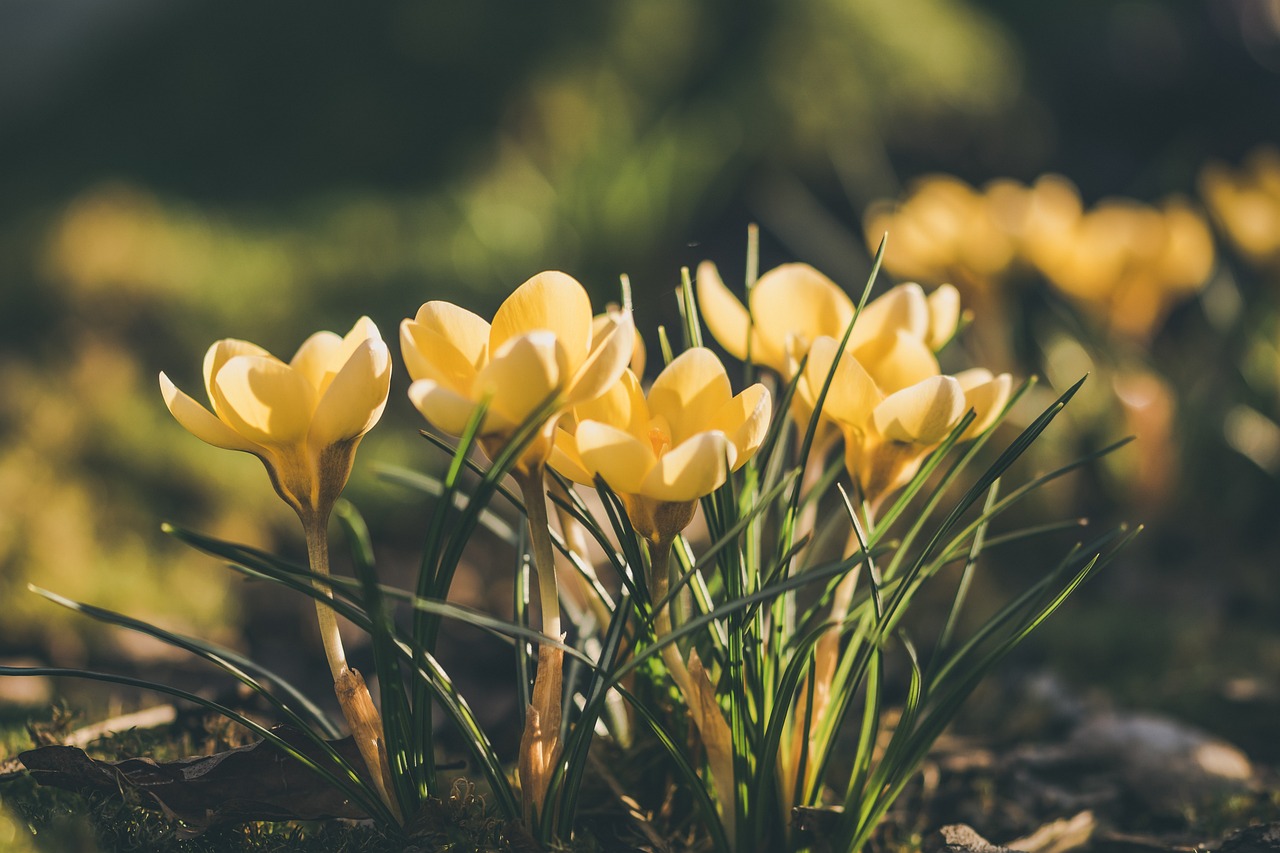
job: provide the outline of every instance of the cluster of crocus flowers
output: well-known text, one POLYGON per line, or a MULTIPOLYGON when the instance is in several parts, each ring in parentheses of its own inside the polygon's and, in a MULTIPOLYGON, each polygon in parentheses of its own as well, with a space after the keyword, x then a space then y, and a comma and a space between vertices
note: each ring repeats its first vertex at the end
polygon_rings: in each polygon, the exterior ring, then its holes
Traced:
POLYGON ((1238 252, 1255 266, 1271 270, 1280 269, 1280 150, 1272 146, 1262 146, 1251 152, 1237 170, 1219 161, 1206 165, 1199 175, 1199 190, 1215 222, 1238 252))
MULTIPOLYGON (((547 514, 544 472, 557 423, 572 407, 596 399, 617 383, 636 349, 636 336, 629 311, 616 311, 594 318, 589 297, 580 283, 563 272, 547 271, 528 279, 502 303, 491 322, 448 302, 428 302, 401 325, 402 353, 412 380, 408 396, 425 418, 441 430, 460 436, 474 417, 481 416, 478 438, 488 456, 495 459, 523 429, 532 429, 531 437, 511 469, 524 498, 537 575, 543 632, 554 641, 562 638, 559 594, 547 514)), ((539 663, 520 751, 520 774, 528 812, 540 811, 559 751, 563 651, 546 643, 539 648, 539 663)))
MULTIPOLYGON (((373 322, 362 317, 345 336, 320 331, 307 339, 288 364, 248 341, 229 339, 218 341, 208 350, 204 362, 204 380, 212 412, 175 386, 163 372, 160 376, 161 389, 170 413, 192 434, 213 446, 251 453, 263 462, 277 493, 297 513, 303 525, 312 571, 321 577, 329 574, 327 526, 332 508, 348 479, 358 443, 380 418, 387 400, 391 371, 390 355, 373 322)), ((323 601, 316 601, 321 637, 342 710, 382 800, 397 815, 399 809, 391 796, 382 724, 361 675, 347 664, 334 613, 323 601)), ((328 586, 318 579, 317 587, 329 595, 328 586)))
MULTIPOLYGON (((980 191, 954 178, 936 176, 920 180, 902 200, 875 202, 864 216, 868 243, 876 243, 887 229, 894 234, 885 255, 885 267, 896 274, 928 281, 953 281, 961 285, 999 285, 1021 272, 1035 271, 1061 293, 1123 337, 1145 342, 1153 335, 1173 306, 1198 291, 1207 281, 1215 259, 1212 238, 1204 217, 1184 198, 1172 195, 1154 206, 1123 198, 1105 199, 1086 210, 1074 185, 1062 176, 1044 175, 1028 186, 1006 178, 993 181, 980 191)), ((977 297, 986 288, 971 291, 977 297)))

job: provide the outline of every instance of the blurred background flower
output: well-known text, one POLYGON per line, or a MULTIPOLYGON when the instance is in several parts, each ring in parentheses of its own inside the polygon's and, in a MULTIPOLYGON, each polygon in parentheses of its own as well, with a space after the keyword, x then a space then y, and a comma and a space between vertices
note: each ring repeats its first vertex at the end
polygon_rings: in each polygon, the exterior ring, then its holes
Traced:
MULTIPOLYGON (((175 429, 153 387, 161 368, 196 364, 208 340, 236 336, 289 352, 314 328, 344 329, 364 313, 386 329, 427 299, 452 299, 488 317, 514 285, 540 269, 562 269, 585 283, 597 305, 618 298, 618 274, 630 274, 638 327, 655 347, 658 322, 675 329, 678 268, 711 258, 740 297, 746 223, 762 224, 762 268, 805 260, 851 291, 864 280, 880 231, 891 231, 886 279, 956 284, 979 323, 966 344, 989 369, 1042 374, 1056 390, 1093 370, 1056 460, 1135 431, 1144 440, 1100 474, 1078 476, 1053 512, 1146 518, 1154 528, 1103 588, 1126 610, 1124 625, 1062 638, 1076 667, 1119 666, 1111 652, 1126 630, 1156 637, 1189 630, 1186 646, 1144 639, 1152 654, 1128 683, 1170 705, 1213 678, 1280 670, 1280 640, 1264 629, 1280 612, 1274 577, 1280 458, 1280 313, 1275 152, 1255 147, 1280 140, 1274 94, 1280 67, 1280 16, 1268 0, 1171 4, 1142 0, 1049 4, 999 0, 681 2, 677 0, 452 4, 381 0, 354 9, 305 2, 32 0, 0 4, 0 570, 0 654, 32 654, 66 663, 154 654, 49 610, 23 591, 27 580, 108 607, 242 644, 271 661, 274 638, 310 630, 304 603, 264 600, 205 559, 158 535, 162 518, 265 547, 301 550, 287 513, 261 488, 254 459, 228 460, 175 429), (1217 677, 1195 669, 1225 647, 1246 649, 1217 677)), ((347 494, 367 509, 387 563, 414 558, 425 507, 373 478, 371 460, 425 467, 443 462, 418 439, 404 371, 396 370, 386 418, 368 437, 347 494)), ((508 579, 459 586, 467 603, 508 609, 508 579)), ((181 388, 200 385, 195 369, 172 378, 181 388)))

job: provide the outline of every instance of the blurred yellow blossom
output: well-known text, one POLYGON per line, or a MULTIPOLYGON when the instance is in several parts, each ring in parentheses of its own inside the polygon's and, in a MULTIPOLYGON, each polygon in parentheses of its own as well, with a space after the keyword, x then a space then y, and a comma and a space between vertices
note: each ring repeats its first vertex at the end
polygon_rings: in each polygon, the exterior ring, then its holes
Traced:
POLYGON ((1209 163, 1202 171, 1199 178, 1200 191, 1215 221, 1238 251, 1250 262, 1258 266, 1274 268, 1280 264, 1280 151, 1272 146, 1262 146, 1250 153, 1237 171, 1222 163, 1209 163))

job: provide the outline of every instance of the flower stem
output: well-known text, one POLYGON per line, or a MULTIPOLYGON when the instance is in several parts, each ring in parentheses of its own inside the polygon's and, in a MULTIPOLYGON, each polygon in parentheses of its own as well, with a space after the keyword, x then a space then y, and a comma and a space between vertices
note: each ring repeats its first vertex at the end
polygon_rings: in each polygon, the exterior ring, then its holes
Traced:
MULTIPOLYGON (((540 646, 531 706, 527 709, 525 729, 522 734, 518 761, 526 818, 541 814, 552 772, 559 759, 562 712, 562 683, 563 651, 545 644, 540 646)), ((513 474, 521 489, 527 516, 539 591, 539 601, 543 633, 553 640, 563 640, 553 549, 548 520, 543 466, 538 465, 526 470, 517 469, 513 474)))
MULTIPOLYGON (((316 599, 316 608, 322 642, 342 713, 379 796, 398 821, 403 819, 398 803, 390 793, 392 787, 381 718, 361 674, 348 666, 334 610, 324 600, 316 599)), ((327 529, 327 520, 303 518, 303 524, 310 566, 313 574, 326 576, 330 575, 327 529)), ((317 577, 312 584, 327 597, 332 599, 332 588, 317 577)))

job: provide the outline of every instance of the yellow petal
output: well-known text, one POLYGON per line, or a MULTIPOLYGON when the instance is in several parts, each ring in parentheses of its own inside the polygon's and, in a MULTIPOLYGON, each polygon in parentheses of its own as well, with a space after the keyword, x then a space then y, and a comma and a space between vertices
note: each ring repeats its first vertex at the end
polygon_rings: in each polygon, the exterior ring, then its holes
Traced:
POLYGON ((729 470, 736 460, 736 449, 724 434, 716 430, 696 434, 662 455, 646 477, 638 492, 645 497, 664 502, 683 502, 692 501, 709 494, 725 482, 729 470))
POLYGON ((188 395, 178 389, 162 371, 159 376, 160 385, 165 402, 172 414, 185 429, 203 441, 217 447, 254 453, 260 453, 263 448, 241 436, 188 395))
MULTIPOLYGON (((422 379, 412 383, 407 391, 411 401, 421 414, 432 424, 442 431, 456 436, 463 433, 472 415, 477 403, 432 380, 422 379)), ((482 426, 482 433, 493 419, 492 413, 486 415, 485 422, 482 426)))
POLYGON ((599 474, 615 492, 630 494, 641 493, 647 475, 654 466, 655 460, 651 447, 628 433, 608 425, 593 421, 584 421, 578 425, 575 438, 578 453, 584 468, 591 474, 599 474))
POLYGON ((242 436, 263 445, 283 445, 301 443, 307 435, 316 403, 315 391, 301 374, 274 358, 241 354, 230 359, 218 369, 213 379, 213 399, 220 417, 242 436))
MULTIPOLYGON (((703 321, 721 346, 731 355, 740 360, 746 361, 751 324, 748 311, 723 283, 715 265, 709 261, 704 261, 698 266, 696 278, 697 295, 703 321)), ((757 346, 753 346, 753 358, 760 361, 762 354, 757 346)))
POLYGON ((553 446, 547 463, 560 474, 574 482, 586 485, 594 485, 593 477, 582 461, 577 446, 575 436, 564 429, 556 429, 553 446))
POLYGON ((853 316, 854 307, 847 294, 826 276, 807 264, 792 263, 780 266, 762 275, 750 295, 750 306, 756 329, 767 353, 785 355, 789 335, 795 335, 802 343, 802 350, 807 349, 817 337, 825 335, 840 339, 853 316))
MULTIPOLYGON (((593 348, 606 333, 616 321, 617 315, 623 313, 623 309, 615 305, 610 305, 606 313, 597 315, 593 318, 592 333, 593 348)), ((643 376, 647 359, 647 350, 642 336, 637 329, 634 333, 634 339, 628 368, 638 376, 643 376)))
POLYGON ((935 352, 939 350, 954 336, 960 319, 961 303, 959 291, 951 284, 943 284, 928 295, 929 327, 926 343, 935 352))
POLYGON ((888 396, 873 412, 875 429, 888 440, 928 445, 936 443, 946 436, 965 413, 965 395, 956 379, 949 376, 934 376, 888 396))
POLYGON ((214 343, 206 353, 203 368, 206 390, 210 400, 216 405, 213 392, 213 377, 229 359, 239 355, 251 355, 269 358, 275 358, 271 354, 261 347, 250 342, 236 339, 223 339, 214 343))
POLYGON ((810 351, 804 377, 807 388, 808 404, 811 411, 829 373, 835 370, 824 404, 824 414, 842 424, 855 427, 862 426, 883 398, 873 378, 856 358, 846 349, 836 365, 835 356, 839 348, 839 341, 825 336, 816 340, 810 351))
POLYGON ((771 398, 767 388, 757 382, 735 397, 714 416, 710 425, 713 430, 723 432, 734 446, 735 452, 734 470, 738 469, 754 456, 767 435, 771 413, 771 398))
POLYGON ((599 339, 593 339, 590 353, 575 375, 566 396, 566 402, 570 405, 597 398, 617 382, 631 360, 636 336, 633 320, 630 311, 622 311, 612 315, 599 339))
POLYGON ((534 276, 525 282, 506 299, 495 314, 489 337, 490 353, 495 352, 507 341, 533 331, 544 330, 553 333, 568 357, 569 375, 575 373, 587 357, 591 344, 592 314, 589 297, 580 283, 563 272, 549 271, 534 276))
POLYGON ((454 345, 454 339, 449 338, 437 328, 411 320, 403 320, 400 329, 401 350, 407 371, 412 380, 429 379, 445 385, 464 396, 469 393, 479 368, 487 361, 487 349, 483 349, 477 357, 465 352, 454 345))
POLYGON ((391 358, 386 344, 381 339, 365 338, 332 380, 316 407, 309 435, 309 442, 317 449, 356 438, 365 434, 379 419, 387 401, 391 371, 391 358))
POLYGON ((459 356, 478 370, 487 359, 491 329, 489 323, 477 315, 451 303, 433 300, 422 305, 418 311, 413 322, 434 332, 446 341, 459 356))
POLYGON ((1010 374, 1006 373, 993 377, 990 371, 980 368, 976 368, 958 373, 955 377, 965 394, 966 406, 975 410, 975 419, 960 437, 962 441, 978 436, 992 425, 1008 401, 1012 391, 1012 380, 1010 374))
POLYGON ((855 350, 864 343, 885 336, 894 336, 899 330, 923 340, 929 332, 929 305, 921 287, 914 283, 906 283, 895 287, 868 304, 858 317, 850 338, 850 347, 855 350))
POLYGON ((635 374, 629 369, 624 371, 619 380, 604 394, 597 398, 578 405, 572 410, 576 421, 595 420, 625 430, 639 437, 644 434, 649 418, 649 413, 643 390, 635 374))
POLYGON ((693 435, 709 429, 714 416, 732 397, 732 388, 724 367, 717 356, 707 348, 692 348, 677 356, 659 375, 651 387, 648 396, 648 407, 651 414, 663 416, 671 426, 671 437, 674 444, 678 444, 693 435))
POLYGON ((554 395, 560 392, 562 371, 565 357, 556 336, 547 330, 529 332, 508 340, 494 353, 491 361, 477 373, 469 396, 474 400, 490 399, 490 409, 513 425, 520 425, 554 395))
POLYGON ((334 333, 322 330, 310 336, 299 348, 289 363, 292 368, 307 380, 309 384, 319 392, 332 379, 332 375, 342 364, 338 355, 343 346, 343 339, 334 333))
POLYGON ((892 393, 915 384, 940 372, 936 357, 923 340, 900 329, 896 334, 879 338, 855 349, 853 354, 875 381, 880 390, 885 393, 892 393))

